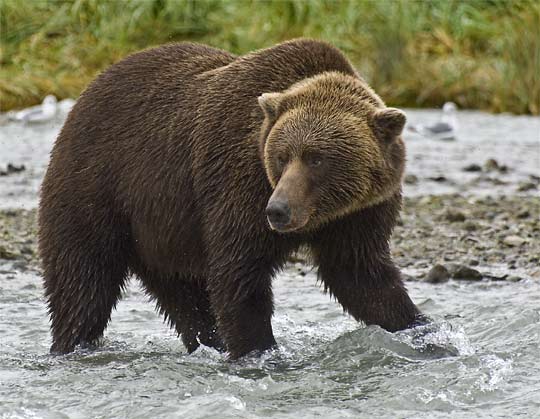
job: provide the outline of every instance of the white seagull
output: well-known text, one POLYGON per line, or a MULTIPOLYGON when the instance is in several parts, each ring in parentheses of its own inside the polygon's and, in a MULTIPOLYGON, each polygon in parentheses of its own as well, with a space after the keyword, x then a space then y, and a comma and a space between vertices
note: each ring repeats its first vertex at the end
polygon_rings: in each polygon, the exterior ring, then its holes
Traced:
POLYGON ((56 97, 52 95, 47 95, 44 99, 41 105, 30 107, 14 113, 11 119, 21 122, 26 123, 43 123, 53 120, 57 113, 57 101, 56 97))
POLYGON ((443 105, 442 114, 439 121, 431 125, 426 126, 419 124, 418 125, 409 127, 410 131, 416 132, 424 136, 441 140, 452 140, 456 139, 456 134, 458 126, 456 114, 457 106, 454 102, 447 102, 443 105))

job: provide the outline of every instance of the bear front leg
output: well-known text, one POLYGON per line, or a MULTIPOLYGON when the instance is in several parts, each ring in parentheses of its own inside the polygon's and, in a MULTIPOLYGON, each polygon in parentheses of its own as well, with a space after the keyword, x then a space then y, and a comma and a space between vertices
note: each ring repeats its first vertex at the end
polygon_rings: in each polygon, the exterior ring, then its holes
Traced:
POLYGON ((230 359, 237 359, 253 351, 264 351, 277 345, 272 332, 271 318, 273 314, 273 297, 271 287, 271 273, 260 266, 253 266, 253 264, 242 264, 242 268, 220 272, 220 274, 212 277, 209 286, 211 304, 217 319, 218 331, 227 349, 230 359))
POLYGON ((408 295, 401 279, 399 270, 389 261, 376 265, 372 265, 367 269, 360 266, 348 265, 335 266, 323 263, 318 270, 326 291, 334 295, 345 311, 352 315, 358 321, 362 321, 369 325, 375 324, 391 332, 406 329, 423 323, 425 319, 408 295))
POLYGON ((428 322, 427 317, 423 316, 408 296, 399 271, 391 259, 389 241, 399 206, 399 195, 394 200, 371 207, 328 225, 312 242, 313 255, 319 268, 319 276, 326 290, 335 296, 346 312, 350 313, 356 320, 363 320, 367 325, 376 324, 389 331, 397 331, 428 322))

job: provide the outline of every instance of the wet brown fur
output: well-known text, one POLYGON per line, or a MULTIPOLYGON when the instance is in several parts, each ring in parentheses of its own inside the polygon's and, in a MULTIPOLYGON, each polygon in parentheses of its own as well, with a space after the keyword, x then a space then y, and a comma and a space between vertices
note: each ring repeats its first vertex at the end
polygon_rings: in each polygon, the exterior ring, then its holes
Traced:
MULTIPOLYGON (((77 344, 95 343, 102 335, 130 273, 137 276, 162 313, 177 330, 190 353, 201 343, 228 351, 232 358, 275 345, 271 324, 273 309, 271 280, 293 251, 303 244, 311 248, 323 285, 355 319, 396 331, 412 324, 418 311, 405 292, 398 270, 390 259, 388 243, 401 203, 399 184, 404 159, 401 139, 387 133, 387 124, 374 124, 376 112, 385 105, 364 83, 340 51, 327 44, 310 40, 295 40, 240 57, 210 47, 188 43, 167 45, 132 55, 101 74, 80 97, 58 137, 42 187, 39 218, 39 242, 52 327, 52 352, 70 352, 77 344), (300 192, 310 204, 311 218, 305 228, 285 235, 271 230, 264 214, 274 186, 279 184, 272 157, 273 138, 286 138, 291 147, 302 129, 313 137, 319 153, 341 163, 329 166, 324 180, 300 192), (287 92, 273 118, 256 103, 260 94, 287 92), (339 143, 329 129, 338 127, 346 142, 339 143), (314 126, 323 130, 314 135, 314 126)), ((297 159, 300 183, 312 177, 309 167, 297 159)))

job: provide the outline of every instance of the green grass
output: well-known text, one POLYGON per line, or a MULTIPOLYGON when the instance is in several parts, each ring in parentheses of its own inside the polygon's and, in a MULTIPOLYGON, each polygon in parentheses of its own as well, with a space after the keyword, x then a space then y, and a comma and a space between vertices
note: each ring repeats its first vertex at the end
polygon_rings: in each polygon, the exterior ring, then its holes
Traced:
POLYGON ((0 0, 0 109, 5 110, 34 104, 50 93, 60 97, 76 97, 100 71, 134 51, 168 42, 187 40, 207 43, 239 54, 300 36, 323 39, 341 48, 388 104, 396 106, 438 106, 451 99, 462 107, 523 114, 540 114, 540 3, 536 0, 434 0, 430 1, 394 0, 365 1, 292 0, 270 1, 166 0, 75 0, 65 1, 23 0, 0 0))

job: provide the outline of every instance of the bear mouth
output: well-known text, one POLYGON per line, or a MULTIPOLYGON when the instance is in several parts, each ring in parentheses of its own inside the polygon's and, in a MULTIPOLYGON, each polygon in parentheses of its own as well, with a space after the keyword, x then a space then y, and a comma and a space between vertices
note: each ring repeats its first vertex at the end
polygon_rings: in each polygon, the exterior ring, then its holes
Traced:
POLYGON ((307 217, 303 220, 293 220, 287 223, 281 223, 276 221, 272 221, 267 217, 268 224, 272 230, 281 233, 287 233, 296 231, 302 229, 308 223, 309 217, 307 217))

